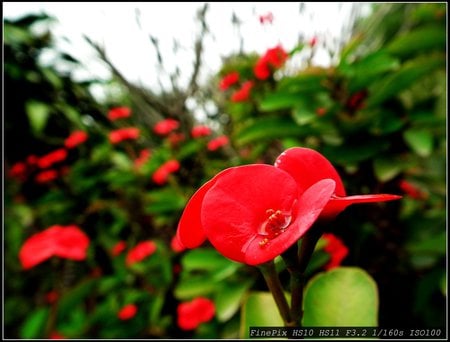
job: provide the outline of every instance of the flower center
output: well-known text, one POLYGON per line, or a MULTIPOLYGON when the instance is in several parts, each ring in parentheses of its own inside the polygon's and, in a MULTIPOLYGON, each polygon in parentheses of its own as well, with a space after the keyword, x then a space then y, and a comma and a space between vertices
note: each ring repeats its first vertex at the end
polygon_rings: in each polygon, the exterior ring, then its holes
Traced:
POLYGON ((260 236, 261 234, 265 238, 259 242, 260 246, 263 247, 268 244, 270 240, 276 237, 285 231, 288 227, 291 222, 292 217, 290 213, 284 213, 280 210, 269 209, 265 211, 268 216, 266 220, 262 224, 258 232, 260 236))

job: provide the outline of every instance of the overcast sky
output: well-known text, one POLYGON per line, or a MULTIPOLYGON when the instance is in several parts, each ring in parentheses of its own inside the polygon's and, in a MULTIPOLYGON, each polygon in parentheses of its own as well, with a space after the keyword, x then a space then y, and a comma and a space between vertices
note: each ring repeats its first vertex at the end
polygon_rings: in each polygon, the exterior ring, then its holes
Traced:
MULTIPOLYGON (((149 34, 159 39, 166 70, 173 71, 177 65, 182 71, 181 78, 187 80, 192 68, 194 42, 199 29, 198 23, 195 19, 197 10, 205 3, 201 2, 148 3, 140 2, 105 3, 87 2, 57 3, 51 2, 3 2, 3 15, 7 18, 14 18, 29 13, 45 12, 57 18, 58 22, 52 28, 59 47, 84 63, 84 70, 79 70, 77 76, 81 78, 98 77, 107 78, 109 74, 106 68, 96 62, 95 52, 87 45, 81 36, 85 35, 104 46, 108 55, 115 65, 128 79, 150 87, 156 87, 158 76, 165 83, 165 75, 156 67, 157 63, 155 51, 149 41, 149 34), (181 48, 179 54, 173 55, 173 40, 180 42, 181 48), (140 13, 140 28, 136 19, 136 8, 140 13)), ((298 42, 300 35, 307 41, 314 36, 318 37, 319 42, 338 40, 348 20, 353 3, 305 3, 302 14, 300 11, 300 3, 267 2, 215 3, 210 3, 206 19, 212 33, 206 37, 203 76, 217 72, 221 64, 221 57, 239 49, 239 40, 236 31, 231 23, 232 13, 236 14, 242 22, 241 29, 244 40, 244 51, 255 51, 261 53, 279 43, 288 50, 294 48, 298 42), (273 13, 273 24, 261 25, 258 16, 273 13)), ((316 64, 326 65, 331 62, 324 50, 316 56, 316 64)))

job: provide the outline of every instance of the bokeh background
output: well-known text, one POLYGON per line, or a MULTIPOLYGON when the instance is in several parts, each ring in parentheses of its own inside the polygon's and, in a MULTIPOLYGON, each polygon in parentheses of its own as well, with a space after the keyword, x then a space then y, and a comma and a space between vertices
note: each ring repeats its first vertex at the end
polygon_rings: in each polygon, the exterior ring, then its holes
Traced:
MULTIPOLYGON (((4 338, 243 338, 251 292, 268 290, 257 269, 226 260, 207 244, 197 250, 183 250, 173 240, 181 213, 190 196, 206 181, 227 167, 252 163, 272 163, 283 150, 296 145, 313 148, 325 155, 340 173, 348 194, 390 193, 403 195, 401 201, 349 207, 326 230, 341 239, 349 251, 341 265, 362 267, 377 282, 379 298, 378 322, 380 327, 433 328, 445 326, 447 311, 447 163, 447 5, 443 3, 317 4, 232 3, 146 4, 123 3, 106 8, 88 4, 66 5, 3 3, 4 127, 4 338), (75 226, 89 238, 86 254, 79 261, 67 256, 67 250, 26 268, 18 255, 31 236, 54 226, 75 226), (202 318, 190 329, 180 319, 183 314, 180 305, 198 298, 208 299, 202 313, 214 308, 214 314, 202 318), (286 53, 280 62, 270 64, 267 78, 254 70, 262 56, 275 47, 286 53), (78 23, 78 32, 68 29, 78 23)), ((308 278, 323 271, 329 256, 321 243, 308 270, 308 278)), ((52 252, 57 239, 48 238, 40 248, 52 252)), ((285 269, 279 268, 281 279, 285 282, 285 269)), ((78 239, 74 250, 83 244, 78 239)))

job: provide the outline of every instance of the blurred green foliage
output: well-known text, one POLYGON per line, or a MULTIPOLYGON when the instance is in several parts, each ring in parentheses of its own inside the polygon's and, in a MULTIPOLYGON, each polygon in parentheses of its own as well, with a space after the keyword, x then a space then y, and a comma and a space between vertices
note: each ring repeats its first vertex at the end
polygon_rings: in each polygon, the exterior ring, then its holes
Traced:
MULTIPOLYGON (((205 91, 218 107, 217 113, 208 117, 206 123, 215 129, 212 136, 193 138, 189 132, 196 122, 194 114, 181 105, 173 112, 167 94, 151 98, 116 75, 110 84, 122 88, 122 95, 100 103, 91 95, 90 87, 99 81, 76 82, 70 73, 62 73, 38 62, 40 53, 53 47, 51 32, 37 33, 33 27, 51 19, 44 16, 30 16, 14 21, 4 20, 5 204, 4 233, 5 297, 4 308, 5 338, 46 338, 56 332, 68 338, 234 338, 246 336, 245 322, 257 323, 258 306, 268 307, 267 289, 256 269, 226 260, 209 246, 194 250, 178 252, 170 247, 184 205, 197 188, 221 170, 234 165, 258 162, 272 163, 279 153, 291 146, 310 147, 323 153, 339 171, 348 194, 381 193, 404 194, 402 201, 347 208, 327 230, 341 237, 351 252, 343 264, 362 268, 376 281, 379 293, 379 325, 399 327, 443 327, 446 319, 446 4, 374 4, 374 13, 358 22, 352 38, 345 46, 336 65, 325 68, 307 64, 289 73, 282 68, 266 81, 256 80, 252 73, 258 55, 231 55, 205 91), (21 269, 18 254, 23 242, 33 234, 55 224, 77 224, 91 239, 87 260, 82 262, 54 258, 26 271, 21 269), (69 157, 58 166, 59 177, 53 181, 41 184, 35 182, 36 170, 19 180, 7 175, 13 165, 32 155, 41 156, 62 146, 65 138, 77 128, 89 133, 89 141, 69 151, 69 157), (216 318, 192 331, 183 331, 177 325, 177 304, 199 296, 212 298, 216 307, 216 318), (141 262, 126 267, 124 253, 113 257, 110 249, 119 241, 125 241, 128 249, 149 238, 157 243, 157 252, 141 262), (229 101, 233 89, 222 92, 217 89, 218 80, 231 71, 238 71, 242 80, 253 80, 255 84, 247 101, 237 102, 229 101), (177 131, 184 135, 178 143, 173 136, 158 136, 152 129, 154 123, 166 117, 177 118, 183 124, 177 131), (111 144, 107 135, 114 129, 127 126, 140 127, 140 139, 111 144), (182 166, 160 186, 151 177, 163 163, 173 158, 182 166), (129 105, 134 112, 130 118, 110 122, 105 115, 111 107, 129 105), (137 315, 127 322, 119 320, 116 313, 128 302, 138 305, 137 315), (211 138, 223 134, 229 137, 230 143, 213 152, 206 147, 211 138), (151 149, 151 158, 138 168, 134 163, 142 149, 151 149), (50 302, 45 295, 54 290, 59 298, 50 302)), ((320 243, 308 271, 309 278, 315 276, 326 262, 320 243)), ((77 65, 77 60, 60 52, 54 62, 77 65)), ((289 53, 291 59, 313 48, 303 43, 289 53)), ((288 272, 278 263, 281 279, 288 272)), ((186 93, 179 96, 186 101, 186 93)))

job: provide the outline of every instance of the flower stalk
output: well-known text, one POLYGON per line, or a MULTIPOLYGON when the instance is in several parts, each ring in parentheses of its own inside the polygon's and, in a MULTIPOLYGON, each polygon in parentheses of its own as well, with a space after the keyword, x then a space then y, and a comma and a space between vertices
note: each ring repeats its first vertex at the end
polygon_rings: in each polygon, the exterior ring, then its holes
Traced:
POLYGON ((284 323, 285 326, 295 326, 292 321, 290 309, 283 290, 280 280, 276 271, 275 266, 273 261, 270 261, 259 266, 259 268, 261 271, 270 291, 272 294, 284 323))

